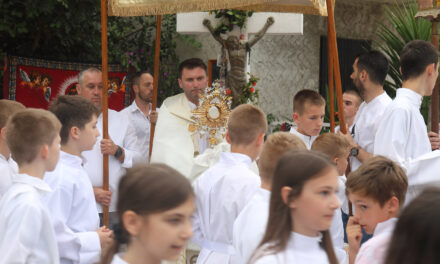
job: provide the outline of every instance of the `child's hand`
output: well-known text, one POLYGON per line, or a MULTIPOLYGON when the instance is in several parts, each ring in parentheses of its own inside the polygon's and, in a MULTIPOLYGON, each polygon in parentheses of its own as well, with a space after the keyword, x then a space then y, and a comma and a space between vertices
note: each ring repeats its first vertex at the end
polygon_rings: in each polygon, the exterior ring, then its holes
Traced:
POLYGON ((93 187, 94 194, 95 196, 95 200, 100 204, 104 206, 110 206, 112 192, 111 191, 107 191, 102 188, 97 187, 93 187))
POLYGON ((101 227, 96 231, 98 234, 100 240, 101 248, 102 253, 104 253, 109 249, 113 242, 113 231, 109 230, 107 227, 103 226, 104 227, 101 227))
POLYGON ((353 261, 359 250, 361 241, 362 239, 362 231, 361 227, 354 217, 351 216, 348 221, 346 229, 347 238, 349 245, 349 250, 350 260, 353 256, 353 261))

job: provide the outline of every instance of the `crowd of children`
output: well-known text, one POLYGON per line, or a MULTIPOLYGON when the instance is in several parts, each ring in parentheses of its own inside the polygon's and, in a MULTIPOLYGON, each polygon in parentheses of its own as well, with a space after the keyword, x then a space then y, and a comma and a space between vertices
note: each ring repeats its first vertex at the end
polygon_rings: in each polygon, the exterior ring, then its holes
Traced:
MULTIPOLYGON (((434 175, 416 173, 421 163, 434 171, 439 155, 422 156, 434 149, 436 134, 429 134, 418 110, 422 96, 430 94, 438 74, 438 52, 426 41, 413 41, 406 45, 401 56, 401 67, 404 84, 379 123, 373 150, 369 149, 350 174, 345 176, 350 157, 360 154, 352 151, 361 149, 356 143, 359 137, 337 133, 321 133, 325 111, 325 100, 314 90, 302 90, 294 96, 293 118, 297 126, 290 131, 273 133, 265 140, 267 121, 264 112, 256 106, 245 104, 234 108, 229 116, 225 139, 231 146, 230 151, 221 153, 219 161, 197 178, 193 185, 175 169, 163 164, 135 166, 127 171, 118 184, 116 202, 116 223, 111 229, 101 226, 94 192, 82 153, 93 149, 100 134, 97 125, 100 112, 92 102, 83 97, 71 95, 59 96, 51 103, 49 110, 27 109, 17 102, 0 99, 0 263, 94 263, 115 264, 160 263, 164 261, 177 261, 190 240, 202 248, 196 263, 221 264, 345 263, 349 264, 378 263, 439 263, 437 224, 440 218, 437 208, 440 204, 440 188, 426 186, 440 184, 434 175), (258 175, 249 168, 255 160, 258 165, 258 175), (343 215, 350 212, 354 211, 345 224, 343 215), (373 235, 368 241, 361 243, 366 234, 373 235)), ((382 79, 376 80, 369 62, 382 59, 380 54, 374 52, 359 56, 354 65, 355 71, 352 76, 366 102, 355 105, 364 112, 371 105, 373 89, 380 96, 382 79)), ((358 114, 354 115, 350 130, 357 131, 363 126, 357 127, 358 114)))

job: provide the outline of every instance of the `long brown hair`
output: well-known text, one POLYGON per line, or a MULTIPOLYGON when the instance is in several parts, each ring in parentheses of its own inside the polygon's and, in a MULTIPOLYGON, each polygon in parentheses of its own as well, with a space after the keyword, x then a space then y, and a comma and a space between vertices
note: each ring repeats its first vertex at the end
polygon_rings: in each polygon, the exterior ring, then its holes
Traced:
MULTIPOLYGON (((327 170, 335 167, 334 163, 327 157, 323 154, 314 151, 296 150, 291 150, 282 156, 277 165, 273 182, 270 201, 269 217, 265 234, 259 246, 260 249, 263 245, 268 245, 269 254, 275 254, 286 249, 289 238, 293 229, 292 222, 291 211, 288 205, 283 202, 281 195, 281 189, 286 186, 291 187, 292 190, 289 196, 289 201, 300 196, 305 182, 312 179, 320 176, 327 170)), ((327 230, 322 232, 323 237, 321 245, 327 254, 330 264, 334 264, 338 263, 333 247, 329 231, 327 230)))
POLYGON ((119 223, 114 228, 115 238, 115 242, 106 255, 103 256, 101 263, 106 264, 111 263, 113 257, 119 250, 120 244, 130 243, 130 236, 122 221, 122 216, 124 212, 130 210, 140 215, 146 215, 166 211, 174 208, 182 204, 194 195, 192 187, 188 180, 176 170, 164 164, 152 164, 147 166, 140 166, 129 169, 125 176, 121 178, 118 188, 117 209, 119 223))

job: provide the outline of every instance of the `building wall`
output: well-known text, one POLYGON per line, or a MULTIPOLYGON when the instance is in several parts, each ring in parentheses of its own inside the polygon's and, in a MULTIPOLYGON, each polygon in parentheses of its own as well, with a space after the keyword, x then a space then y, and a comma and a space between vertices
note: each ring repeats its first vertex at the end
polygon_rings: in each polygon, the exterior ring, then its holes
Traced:
MULTIPOLYGON (((300 36, 285 36, 267 35, 254 46, 251 52, 251 73, 260 78, 257 87, 260 91, 259 104, 267 114, 271 113, 283 120, 291 117, 292 111, 292 98, 297 91, 303 89, 319 89, 320 45, 320 37, 327 34, 327 17, 304 15, 304 34, 300 36)), ((342 38, 361 39, 372 39, 377 26, 376 22, 384 19, 384 3, 349 1, 336 1, 335 14, 337 36, 342 38)), ((216 59, 221 46, 208 34, 194 36, 202 44, 202 48, 198 50, 190 47, 183 42, 179 42, 177 52, 182 60, 191 57, 199 57, 206 61, 210 59, 216 59)))

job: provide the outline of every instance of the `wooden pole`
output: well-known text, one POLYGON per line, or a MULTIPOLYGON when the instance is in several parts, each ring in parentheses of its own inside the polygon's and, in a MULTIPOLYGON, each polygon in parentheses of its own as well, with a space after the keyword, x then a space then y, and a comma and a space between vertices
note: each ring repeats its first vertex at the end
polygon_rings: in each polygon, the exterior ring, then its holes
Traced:
MULTIPOLYGON (((157 107, 157 97, 158 83, 160 75, 159 69, 160 57, 160 46, 161 30, 161 26, 162 16, 158 14, 157 18, 156 33, 155 50, 154 71, 153 90, 152 107, 152 111, 155 111, 157 107)), ((150 129, 150 136, 149 155, 150 160, 151 158, 152 148, 153 144, 155 127, 155 124, 151 124, 150 129)))
POLYGON ((330 120, 330 130, 333 134, 335 131, 335 121, 334 92, 334 71, 333 67, 334 65, 332 53, 331 54, 332 48, 332 43, 330 40, 330 27, 328 23, 328 32, 327 36, 328 52, 328 75, 329 81, 328 88, 329 100, 330 120))
MULTIPOLYGON (((438 79, 437 77, 436 83, 431 96, 431 131, 436 132, 434 133, 439 133, 439 84, 438 79)), ((435 46, 438 51, 439 47, 438 25, 438 24, 437 20, 433 20, 435 21, 432 21, 432 28, 431 43, 435 46)), ((435 8, 437 5, 437 3, 435 3, 435 8)))
MULTIPOLYGON (((108 56, 107 33, 107 0, 101 0, 101 24, 102 32, 101 30, 102 52, 102 86, 103 84, 102 93, 102 105, 103 125, 102 130, 103 134, 103 138, 107 139, 109 138, 108 131, 108 98, 107 94, 108 86, 108 56)), ((109 190, 109 174, 108 159, 108 155, 103 155, 103 190, 109 190)), ((109 227, 109 209, 106 205, 103 208, 103 221, 105 226, 109 227)), ((112 198, 115 199, 115 197, 112 198)))
MULTIPOLYGON (((334 65, 333 64, 334 72, 334 77, 336 90, 336 94, 338 110, 342 112, 343 107, 342 92, 342 88, 340 72, 340 68, 338 55, 337 42, 335 26, 334 13, 333 9, 332 0, 326 0, 327 5, 328 17, 328 22, 329 32, 328 41, 330 41, 331 50, 329 52, 330 56, 332 56, 334 65)), ((347 132, 344 115, 342 113, 339 117, 340 131, 345 134, 347 132)))

